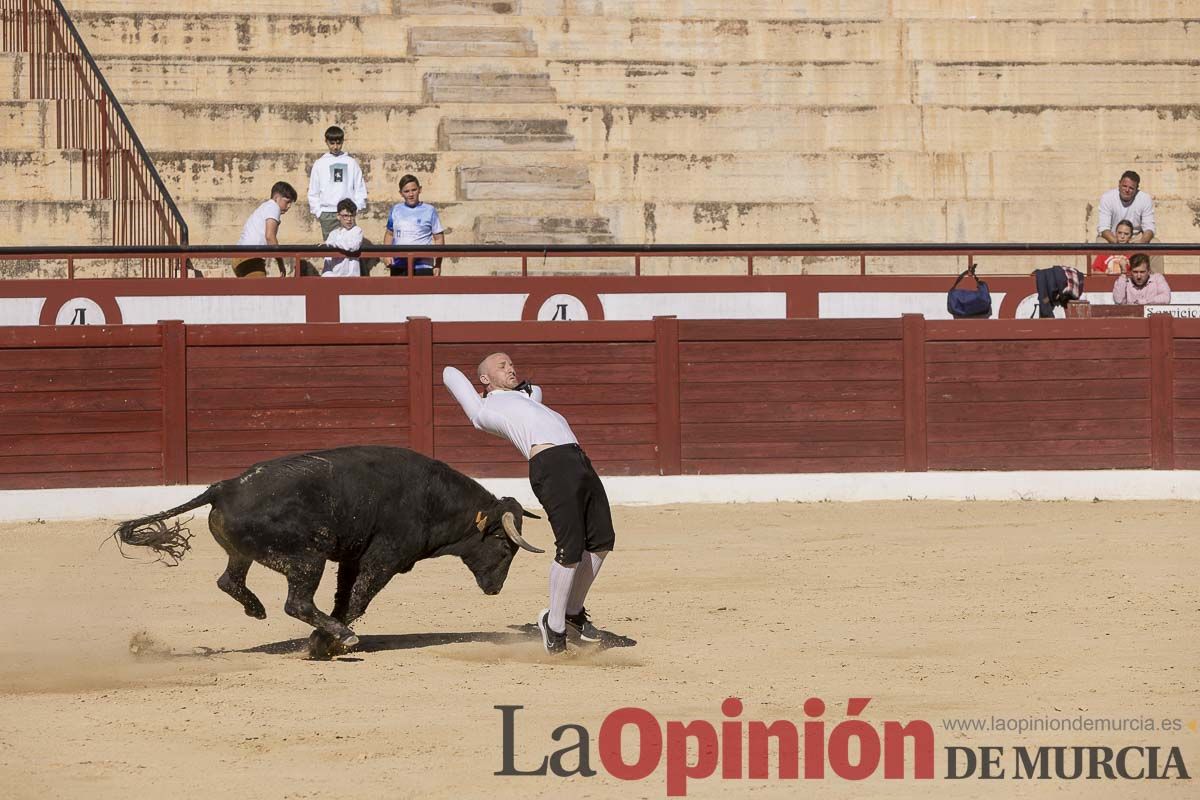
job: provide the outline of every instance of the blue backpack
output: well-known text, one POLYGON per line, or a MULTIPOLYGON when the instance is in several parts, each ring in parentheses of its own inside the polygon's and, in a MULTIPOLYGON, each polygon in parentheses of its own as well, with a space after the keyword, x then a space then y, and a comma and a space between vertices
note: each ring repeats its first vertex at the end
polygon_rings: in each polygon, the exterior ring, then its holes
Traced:
POLYGON ((987 318, 991 316, 992 308, 990 293, 987 283, 978 279, 973 268, 961 272, 947 295, 947 310, 955 319, 974 318, 987 318), (977 289, 958 289, 959 284, 969 273, 976 282, 977 289))

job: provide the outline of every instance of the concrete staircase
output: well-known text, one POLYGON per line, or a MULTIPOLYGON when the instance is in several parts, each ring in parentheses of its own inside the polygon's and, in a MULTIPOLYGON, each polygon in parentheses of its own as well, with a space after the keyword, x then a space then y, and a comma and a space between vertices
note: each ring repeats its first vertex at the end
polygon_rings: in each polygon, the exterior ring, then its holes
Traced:
MULTIPOLYGON (((149 0, 68 0, 75 19, 188 218, 196 243, 233 242, 245 217, 276 179, 290 180, 303 195, 324 127, 337 123, 348 131, 347 149, 362 161, 372 195, 363 228, 379 237, 400 174, 418 173, 456 242, 637 242, 1089 241, 1094 235, 1096 200, 1128 168, 1138 169, 1157 206, 1163 240, 1178 242, 1200 239, 1200 156, 1194 143, 1200 126, 1200 31, 1178 1, 1152 0, 1129 9, 1104 0, 1051 4, 1015 0, 1002 6, 977 0, 747 0, 736 4, 715 0, 312 0, 261 0, 249 12, 241 0, 212 0, 203 13, 167 10, 149 0)), ((22 162, 0 158, 0 171, 44 170, 24 234, 50 230, 51 187, 70 179, 70 155, 50 153, 22 162)), ((16 98, 0 104, 0 122, 22 125, 22 141, 37 140, 53 121, 52 111, 16 98)), ((315 242, 317 229, 302 204, 283 220, 282 240, 315 242)), ((857 266, 844 260, 797 260, 781 270, 837 273, 857 266)), ((891 270, 955 269, 954 261, 910 260, 872 263, 891 270)), ((0 92, 20 62, 0 59, 0 92)), ((675 259, 670 271, 708 270, 711 266, 675 259)), ((1200 269, 1200 261, 1168 260, 1169 271, 1200 269)), ((0 193, 0 223, 16 211, 0 193)))

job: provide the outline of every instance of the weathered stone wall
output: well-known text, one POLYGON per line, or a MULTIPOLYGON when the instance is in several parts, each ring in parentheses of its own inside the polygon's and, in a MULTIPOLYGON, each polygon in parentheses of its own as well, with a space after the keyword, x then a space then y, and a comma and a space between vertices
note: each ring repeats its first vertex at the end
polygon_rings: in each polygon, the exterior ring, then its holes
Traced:
MULTIPOLYGON (((1094 237, 1097 198, 1129 167, 1138 170, 1158 206, 1160 232, 1166 242, 1200 241, 1200 65, 1200 0, 1010 2, 906 0, 663 0, 258 0, 215 0, 175 13, 150 0, 68 0, 67 5, 191 224, 195 243, 234 242, 245 217, 276 179, 292 181, 302 195, 326 125, 341 124, 368 177, 372 203, 361 224, 378 239, 400 175, 415 171, 450 228, 450 241, 570 241, 660 242, 1085 241, 1094 237)), ((77 201, 77 158, 52 149, 54 105, 21 100, 21 55, 1 55, 0 59, 1 135, 0 241, 91 242, 100 210, 77 201)), ((313 242, 319 235, 302 199, 280 229, 284 242, 313 242)), ((1171 270, 1199 268, 1194 259, 1172 259, 1171 270)), ((857 265, 830 261, 812 269, 845 269, 857 265)))

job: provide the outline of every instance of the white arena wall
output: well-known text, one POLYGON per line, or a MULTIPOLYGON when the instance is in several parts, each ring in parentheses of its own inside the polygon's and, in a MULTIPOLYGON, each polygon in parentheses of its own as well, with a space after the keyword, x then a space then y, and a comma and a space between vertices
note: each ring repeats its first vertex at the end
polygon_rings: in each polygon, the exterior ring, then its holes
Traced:
MULTIPOLYGON (((1200 500, 1200 470, 1124 470, 1092 471, 1014 471, 960 472, 665 476, 616 476, 603 479, 611 502, 616 506, 745 503, 849 502, 899 500, 982 501, 1055 501, 1200 500)), ((204 491, 205 485, 80 489, 12 490, 0 492, 0 522, 107 518, 126 519, 147 515, 184 503, 204 491)), ((526 479, 479 479, 496 496, 513 496, 531 508, 540 507, 526 479)), ((191 513, 205 515, 207 506, 191 513)))

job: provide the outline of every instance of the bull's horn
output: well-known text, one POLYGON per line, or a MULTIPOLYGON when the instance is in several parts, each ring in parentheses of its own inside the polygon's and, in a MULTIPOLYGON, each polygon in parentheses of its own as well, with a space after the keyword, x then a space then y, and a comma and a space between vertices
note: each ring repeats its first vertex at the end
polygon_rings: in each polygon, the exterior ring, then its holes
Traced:
POLYGON ((540 516, 528 511, 529 510, 522 509, 522 513, 523 517, 535 519, 541 519, 540 516))
POLYGON ((505 512, 502 516, 502 524, 505 532, 508 538, 523 549, 535 553, 544 553, 545 551, 531 545, 524 540, 516 526, 514 516, 512 512, 505 512))

